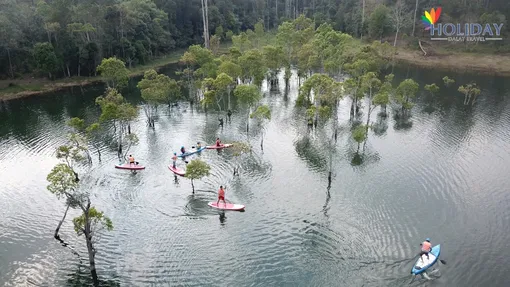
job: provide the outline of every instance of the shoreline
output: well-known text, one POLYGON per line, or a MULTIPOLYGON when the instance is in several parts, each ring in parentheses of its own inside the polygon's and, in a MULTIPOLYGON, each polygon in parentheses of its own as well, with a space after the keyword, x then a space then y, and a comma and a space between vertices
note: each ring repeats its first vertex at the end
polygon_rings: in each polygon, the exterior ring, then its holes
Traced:
POLYGON ((424 56, 421 51, 397 48, 396 54, 392 58, 402 64, 408 64, 418 68, 433 69, 440 71, 453 71, 459 73, 476 73, 495 76, 510 77, 510 55, 490 55, 479 53, 439 53, 432 55, 424 56))
MULTIPOLYGON (((22 91, 14 92, 4 92, 0 88, 0 101, 5 101, 56 92, 73 87, 84 87, 104 83, 102 77, 98 76, 92 77, 73 77, 52 81, 42 78, 3 80, 5 82, 15 83, 15 88, 23 89, 22 91)), ((134 67, 129 69, 129 78, 143 76, 144 72, 149 69, 154 69, 159 72, 159 70, 173 64, 176 64, 185 50, 184 50, 163 57, 156 59, 150 64, 134 67)))
MULTIPOLYGON (((501 76, 510 76, 510 55, 489 55, 478 53, 447 53, 424 56, 421 51, 397 48, 396 54, 391 58, 385 57, 390 60, 392 59, 401 64, 407 64, 418 68, 433 69, 440 71, 450 71, 472 73, 481 73, 486 75, 501 76)), ((40 78, 7 80, 2 81, 15 84, 14 89, 18 88, 22 91, 8 92, 2 91, 10 88, 0 88, 0 101, 5 101, 56 92, 73 87, 82 87, 99 84, 105 81, 99 76, 94 77, 73 77, 52 81, 40 78)), ((158 71, 170 65, 178 63, 181 56, 186 50, 182 49, 160 58, 156 59, 150 64, 139 66, 129 69, 130 73, 129 78, 142 76, 145 71, 149 69, 154 69, 158 71)))

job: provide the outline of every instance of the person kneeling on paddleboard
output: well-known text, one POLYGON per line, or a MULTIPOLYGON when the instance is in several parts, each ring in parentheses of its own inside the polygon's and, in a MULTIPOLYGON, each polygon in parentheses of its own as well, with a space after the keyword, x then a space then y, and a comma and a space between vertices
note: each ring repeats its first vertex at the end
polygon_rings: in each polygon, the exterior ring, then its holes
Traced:
POLYGON ((216 141, 216 146, 221 146, 221 142, 219 138, 217 138, 216 141))
POLYGON ((201 145, 200 142, 197 142, 196 150, 197 148, 197 150, 201 149, 201 145))
POLYGON ((183 147, 182 145, 180 150, 183 155, 185 152, 185 150, 184 145, 183 147))
POLYGON ((219 206, 220 199, 221 200, 224 202, 224 203, 226 207, 225 194, 225 189, 224 191, 223 186, 220 186, 220 188, 218 192, 218 197, 217 206, 219 206))
POLYGON ((423 260, 422 256, 425 255, 427 256, 427 261, 429 258, 429 252, 431 251, 431 247, 430 238, 427 238, 424 242, 420 244, 421 248, 420 257, 422 260, 423 262, 423 260))
POLYGON ((129 161, 130 167, 133 163, 133 166, 135 164, 135 160, 133 156, 131 154, 128 159, 129 161))
POLYGON ((174 170, 176 168, 176 164, 177 158, 176 152, 175 151, 172 157, 173 165, 174 170))

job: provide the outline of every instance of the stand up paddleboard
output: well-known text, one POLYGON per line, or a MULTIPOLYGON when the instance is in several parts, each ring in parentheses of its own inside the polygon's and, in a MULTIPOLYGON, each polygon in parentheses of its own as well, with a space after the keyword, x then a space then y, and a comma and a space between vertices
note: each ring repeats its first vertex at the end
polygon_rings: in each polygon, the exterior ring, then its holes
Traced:
POLYGON ((178 155, 179 159, 180 158, 186 157, 199 152, 200 152, 207 148, 205 146, 193 151, 184 152, 186 153, 178 155))
POLYGON ((121 164, 115 165, 115 168, 119 169, 134 170, 141 170, 145 169, 145 167, 141 165, 136 164, 132 164, 126 163, 125 164, 121 164))
POLYGON ((422 255, 417 261, 413 267, 411 271, 412 274, 417 275, 422 273, 432 266, 436 263, 439 257, 440 253, 440 244, 439 244, 435 246, 434 246, 429 254, 428 253, 429 257, 428 260, 426 255, 422 255))
POLYGON ((245 206, 240 204, 234 204, 228 203, 224 204, 223 202, 220 202, 218 206, 217 202, 209 202, 208 205, 213 208, 224 210, 227 210, 240 211, 245 209, 245 206))
POLYGON ((173 168, 173 167, 174 166, 170 165, 167 167, 174 173, 178 175, 183 176, 185 175, 185 171, 176 167, 177 168, 173 168))
POLYGON ((205 147, 208 149, 221 149, 230 147, 234 144, 222 144, 218 146, 217 145, 207 146, 205 147))

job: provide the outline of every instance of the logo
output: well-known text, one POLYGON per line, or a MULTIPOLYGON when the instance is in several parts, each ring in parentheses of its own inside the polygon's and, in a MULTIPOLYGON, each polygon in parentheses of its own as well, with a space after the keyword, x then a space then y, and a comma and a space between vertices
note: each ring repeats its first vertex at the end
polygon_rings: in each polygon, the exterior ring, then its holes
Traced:
POLYGON ((436 24, 440 16, 441 12, 441 7, 438 7, 436 11, 433 7, 430 12, 426 11, 422 17, 422 21, 426 27, 425 26, 425 30, 430 30, 433 25, 436 24))
POLYGON ((426 30, 430 31, 431 40, 458 42, 481 42, 502 40, 501 35, 501 31, 504 23, 437 23, 441 14, 441 6, 436 9, 432 8, 429 13, 427 10, 421 18, 426 30))

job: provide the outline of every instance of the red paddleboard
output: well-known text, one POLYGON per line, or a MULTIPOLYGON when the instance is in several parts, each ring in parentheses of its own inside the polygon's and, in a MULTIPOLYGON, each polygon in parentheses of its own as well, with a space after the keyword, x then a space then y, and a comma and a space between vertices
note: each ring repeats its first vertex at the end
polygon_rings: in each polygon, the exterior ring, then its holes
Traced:
POLYGON ((145 169, 145 167, 141 165, 125 163, 126 164, 119 165, 115 165, 115 168, 121 169, 134 170, 141 170, 145 169))
POLYGON ((234 144, 222 144, 218 146, 217 145, 207 146, 205 147, 208 149, 221 149, 230 147, 234 144))
POLYGON ((245 209, 245 206, 240 204, 236 204, 226 203, 220 202, 218 206, 217 202, 210 202, 207 204, 211 207, 218 209, 225 210, 229 210, 240 211, 245 209))
POLYGON ((185 175, 185 171, 176 167, 177 168, 173 168, 173 167, 174 166, 170 165, 167 167, 173 172, 178 175, 183 176, 185 175))

